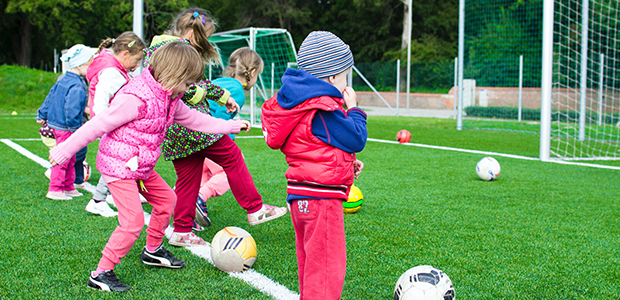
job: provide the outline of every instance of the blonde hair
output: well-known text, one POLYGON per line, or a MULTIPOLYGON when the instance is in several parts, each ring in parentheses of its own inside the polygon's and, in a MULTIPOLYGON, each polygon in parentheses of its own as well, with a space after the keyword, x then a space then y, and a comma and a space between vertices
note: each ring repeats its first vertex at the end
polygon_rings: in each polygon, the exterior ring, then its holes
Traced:
POLYGON ((115 53, 119 53, 124 50, 128 50, 131 55, 135 55, 143 51, 146 47, 146 45, 143 40, 134 33, 130 31, 124 32, 115 39, 111 38, 107 38, 103 40, 99 46, 99 50, 97 51, 95 55, 100 53, 103 49, 108 48, 112 45, 112 51, 115 53))
POLYGON ((191 29, 194 31, 190 42, 207 62, 212 64, 223 65, 219 54, 215 46, 208 41, 209 35, 216 31, 217 22, 210 16, 209 12, 200 8, 190 8, 179 14, 170 26, 170 29, 166 32, 169 34, 180 37, 186 34, 191 29))
POLYGON ((246 83, 249 83, 251 79, 251 71, 256 70, 258 74, 262 73, 264 65, 262 58, 255 51, 248 47, 237 48, 230 56, 227 68, 223 71, 223 75, 227 77, 234 77, 238 76, 246 78, 246 83))
POLYGON ((153 53, 150 59, 150 67, 152 71, 154 79, 162 85, 165 90, 176 87, 189 80, 197 81, 204 76, 204 65, 201 61, 200 55, 196 49, 190 45, 180 40, 168 43, 153 53))

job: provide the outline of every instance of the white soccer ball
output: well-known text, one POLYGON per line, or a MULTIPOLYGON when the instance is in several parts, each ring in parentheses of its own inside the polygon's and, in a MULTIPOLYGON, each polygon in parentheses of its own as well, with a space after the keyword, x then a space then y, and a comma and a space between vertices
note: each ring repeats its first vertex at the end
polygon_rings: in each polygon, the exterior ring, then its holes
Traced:
POLYGON ((396 284, 394 292, 393 300, 455 300, 455 291, 451 280, 444 272, 430 265, 421 265, 410 269, 401 275, 396 284))
POLYGON ((216 267, 221 270, 227 272, 239 272, 247 270, 253 265, 256 260, 257 254, 257 250, 255 242, 252 236, 246 231, 238 227, 226 227, 218 232, 214 237, 210 246, 212 259, 216 267))
POLYGON ((476 172, 480 179, 487 181, 492 181, 496 179, 499 175, 501 170, 500 165, 497 160, 492 157, 484 157, 477 163, 476 168, 476 172))

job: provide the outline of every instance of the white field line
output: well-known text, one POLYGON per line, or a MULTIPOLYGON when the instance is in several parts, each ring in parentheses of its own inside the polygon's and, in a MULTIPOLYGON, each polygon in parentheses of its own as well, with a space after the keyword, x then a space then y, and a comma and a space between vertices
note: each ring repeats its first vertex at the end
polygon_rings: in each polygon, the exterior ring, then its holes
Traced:
MULTIPOLYGON (((257 272, 252 268, 244 272, 228 272, 230 277, 241 279, 261 292, 270 296, 278 300, 298 300, 300 296, 296 293, 291 291, 286 287, 276 282, 264 275, 257 272)), ((45 168, 50 168, 49 162, 33 154, 29 151, 21 146, 7 139, 0 139, 0 141, 6 144, 21 154, 36 162, 45 168)), ((210 246, 194 246, 186 247, 191 253, 204 259, 211 264, 215 265, 211 259, 210 246)), ((93 194, 96 187, 86 181, 84 189, 93 194)), ((144 211, 145 227, 149 224, 150 214, 144 211)), ((169 226, 166 230, 166 235, 169 239, 173 232, 173 227, 169 226)))
MULTIPOLYGON (((410 146, 426 148, 460 152, 478 154, 493 156, 498 156, 524 160, 537 161, 541 161, 537 158, 516 155, 485 151, 473 150, 457 148, 440 146, 429 145, 413 143, 407 143, 401 144, 396 141, 391 141, 378 139, 368 138, 368 141, 393 144, 398 144, 406 146, 410 146)), ((572 165, 589 167, 605 169, 620 170, 620 167, 615 166, 597 165, 599 164, 582 163, 569 161, 565 161, 557 159, 552 159, 547 162, 568 165, 572 165)))

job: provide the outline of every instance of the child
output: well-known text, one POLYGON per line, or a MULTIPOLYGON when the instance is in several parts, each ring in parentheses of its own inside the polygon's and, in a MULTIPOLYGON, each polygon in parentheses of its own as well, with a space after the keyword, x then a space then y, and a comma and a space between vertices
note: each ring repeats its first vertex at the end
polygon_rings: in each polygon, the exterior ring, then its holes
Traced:
MULTIPOLYGON (((95 52, 89 47, 79 44, 72 47, 60 59, 69 62, 69 69, 65 74, 52 88, 37 113, 37 122, 42 125, 47 124, 52 130, 57 143, 63 142, 83 124, 83 113, 87 102, 86 85, 83 78, 95 52)), ((84 195, 77 191, 74 185, 75 177, 74 165, 76 160, 75 156, 60 165, 53 167, 51 171, 49 189, 46 197, 55 200, 68 200, 84 195)))
POLYGON ((349 46, 332 33, 323 31, 316 31, 310 33, 302 43, 298 55, 299 70, 287 69, 282 78, 283 85, 276 95, 267 101, 262 107, 262 126, 266 142, 272 149, 279 149, 285 154, 289 167, 285 175, 288 181, 287 191, 295 233, 298 268, 300 299, 340 299, 346 271, 346 247, 342 203, 346 200, 353 181, 361 171, 363 164, 355 158, 355 153, 363 150, 367 139, 366 114, 356 106, 356 95, 352 88, 346 86, 346 78, 353 64, 353 58, 349 46))
POLYGON ((54 165, 63 163, 79 149, 102 135, 97 156, 97 165, 113 196, 118 209, 119 225, 112 234, 97 268, 89 277, 88 287, 109 291, 125 291, 131 288, 118 280, 113 269, 128 252, 138 238, 144 224, 144 217, 139 197, 141 193, 153 207, 147 234, 146 244, 139 259, 145 264, 170 268, 181 268, 186 264, 164 248, 162 242, 176 198, 175 193, 153 169, 161 153, 160 145, 163 141, 166 128, 175 122, 196 130, 213 132, 222 134, 237 133, 242 129, 249 130, 250 124, 246 121, 227 121, 211 117, 190 109, 179 100, 191 84, 204 75, 204 65, 200 63, 200 56, 194 48, 182 42, 173 42, 164 46, 151 56, 150 67, 132 80, 118 92, 110 107, 88 122, 69 139, 50 151, 50 162, 54 165))
MULTIPOLYGON (((247 212, 250 225, 266 222, 284 215, 288 209, 263 204, 261 197, 258 193, 238 147, 228 136, 209 134, 194 131, 179 124, 174 124, 167 130, 163 147, 165 160, 172 160, 177 174, 177 181, 175 185, 175 192, 177 196, 177 203, 174 209, 174 231, 168 242, 173 246, 206 245, 205 241, 192 232, 195 222, 196 201, 201 181, 204 158, 209 158, 224 169, 233 194, 239 203, 247 212)), ((214 30, 214 23, 206 11, 198 8, 190 8, 177 16, 172 25, 171 35, 154 37, 151 47, 147 51, 145 60, 149 61, 149 54, 158 52, 157 48, 171 40, 181 40, 195 47, 207 62, 219 62, 219 55, 207 39, 214 30)), ((216 100, 220 105, 226 102, 227 112, 237 111, 239 107, 233 98, 229 97, 230 92, 215 86, 209 81, 203 80, 192 87, 182 99, 189 107, 205 114, 209 113, 208 102, 204 99, 216 100)))
MULTIPOLYGON (((93 62, 88 69, 86 74, 87 78, 90 83, 89 92, 89 102, 88 109, 91 119, 109 106, 116 93, 130 80, 129 72, 134 71, 139 65, 143 57, 143 51, 146 46, 142 39, 132 32, 124 32, 115 39, 109 38, 103 40, 99 47, 98 55, 93 60, 93 62), (111 47, 111 51, 106 49, 111 47)), ((106 217, 115 217, 118 213, 111 209, 105 200, 109 192, 103 176, 100 178, 92 198, 84 209, 88 212, 106 217)))
MULTIPOLYGON (((243 47, 233 51, 229 58, 228 66, 223 72, 224 77, 213 80, 213 83, 231 92, 231 97, 233 97, 241 109, 245 102, 245 95, 244 91, 248 91, 253 87, 263 70, 264 64, 262 59, 255 51, 248 47, 243 47)), ((207 227, 211 224, 206 206, 206 201, 210 198, 222 195, 230 189, 224 169, 205 157, 200 188, 196 205, 196 219, 200 225, 207 227)), ((238 111, 228 113, 224 107, 218 105, 213 101, 209 99, 209 108, 212 116, 224 119, 233 119, 236 115, 238 111)), ((235 135, 229 135, 234 141, 235 135)))

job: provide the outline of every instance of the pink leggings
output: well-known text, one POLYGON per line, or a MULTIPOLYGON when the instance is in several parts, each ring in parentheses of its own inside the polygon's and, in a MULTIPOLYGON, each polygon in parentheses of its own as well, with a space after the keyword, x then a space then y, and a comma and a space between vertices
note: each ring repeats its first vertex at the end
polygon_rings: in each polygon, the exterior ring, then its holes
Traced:
MULTIPOLYGON (((57 165, 51 168, 51 171, 49 187, 49 191, 53 192, 66 191, 71 191, 76 189, 73 184, 75 180, 75 171, 74 166, 76 159, 75 155, 74 155, 62 165, 57 165)), ((59 144, 63 142, 71 136, 73 132, 69 131, 65 131, 53 129, 54 134, 56 139, 56 143, 59 144)))
POLYGON ((166 229, 169 225, 172 212, 176 202, 176 194, 154 169, 149 178, 143 181, 145 187, 143 191, 139 184, 139 180, 124 179, 108 182, 108 186, 118 210, 118 216, 119 224, 112 234, 102 253, 103 255, 98 266, 105 270, 112 270, 130 250, 139 236, 144 226, 144 215, 139 193, 153 206, 147 230, 146 245, 158 247, 162 242, 166 229))
POLYGON ((202 177, 201 182, 201 186, 199 192, 201 196, 205 201, 213 197, 217 197, 222 195, 230 189, 230 188, 226 174, 223 168, 207 158, 205 158, 204 161, 202 177))
POLYGON ((298 268, 300 300, 327 299, 340 299, 342 292, 346 271, 346 246, 343 215, 342 200, 334 199, 306 200, 293 200, 290 206, 290 210, 295 232, 295 236, 298 268))

